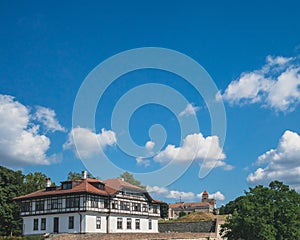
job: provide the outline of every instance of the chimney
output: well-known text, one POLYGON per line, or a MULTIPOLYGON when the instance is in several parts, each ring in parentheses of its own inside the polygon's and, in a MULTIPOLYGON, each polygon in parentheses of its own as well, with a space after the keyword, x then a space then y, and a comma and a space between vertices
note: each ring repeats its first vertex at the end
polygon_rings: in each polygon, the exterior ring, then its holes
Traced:
POLYGON ((124 178, 120 178, 120 180, 124 182, 125 181, 124 178))
POLYGON ((87 179, 87 171, 83 170, 85 171, 82 171, 82 179, 87 179))
POLYGON ((51 179, 50 178, 46 178, 46 187, 50 187, 51 185, 51 179))

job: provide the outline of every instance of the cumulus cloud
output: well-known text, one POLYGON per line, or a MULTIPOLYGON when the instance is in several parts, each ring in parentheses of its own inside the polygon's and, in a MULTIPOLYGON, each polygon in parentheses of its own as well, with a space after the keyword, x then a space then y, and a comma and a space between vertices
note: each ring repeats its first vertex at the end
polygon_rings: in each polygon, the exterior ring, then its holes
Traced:
POLYGON ((155 145, 156 144, 152 141, 147 141, 145 145, 146 150, 150 152, 152 151, 155 145))
POLYGON ((89 158, 94 156, 98 154, 108 146, 113 146, 117 141, 116 135, 114 131, 102 129, 100 133, 95 133, 89 129, 85 128, 77 127, 78 128, 73 128, 69 134, 67 142, 63 146, 64 149, 70 149, 74 151, 75 155, 79 158, 89 158))
MULTIPOLYGON (((219 191, 216 192, 211 194, 209 194, 209 198, 212 198, 218 201, 223 201, 225 200, 225 196, 219 191)), ((202 199, 202 196, 203 192, 199 194, 197 194, 197 197, 201 199, 202 199)))
POLYGON ((223 95, 223 99, 227 101, 231 104, 246 104, 259 103, 265 107, 269 107, 278 111, 293 111, 295 107, 300 101, 300 71, 299 58, 288 58, 280 56, 275 57, 269 56, 266 59, 266 64, 259 69, 251 72, 246 72, 242 73, 239 79, 232 81, 228 86, 223 95))
POLYGON ((66 130, 65 128, 61 126, 56 118, 56 114, 54 110, 45 107, 39 106, 37 106, 37 110, 35 114, 35 118, 44 125, 47 130, 52 132, 59 131, 65 132, 66 130))
POLYGON ((146 167, 150 166, 150 161, 148 159, 140 157, 138 157, 137 156, 136 161, 138 165, 142 165, 146 167))
POLYGON ((181 147, 176 147, 173 145, 169 145, 162 151, 157 154, 153 159, 158 162, 163 163, 170 161, 174 161, 180 163, 188 161, 197 160, 202 162, 202 167, 205 168, 222 167, 226 170, 230 170, 232 167, 228 165, 223 161, 226 157, 221 148, 219 144, 219 138, 216 136, 209 136, 205 138, 201 133, 196 134, 191 134, 186 136, 181 147))
POLYGON ((39 133, 39 125, 33 122, 33 118, 28 108, 14 99, 14 97, 0 94, 0 163, 7 166, 20 166, 38 164, 42 164, 47 165, 57 160, 55 155, 49 156, 46 154, 50 146, 50 139, 45 135, 39 133))
MULTIPOLYGON (((164 187, 154 186, 147 186, 147 191, 152 194, 158 197, 163 198, 178 200, 180 199, 186 201, 200 201, 198 200, 202 198, 202 193, 196 194, 192 192, 187 192, 175 190, 170 190, 164 187)), ((218 191, 215 193, 209 194, 209 198, 213 198, 217 200, 218 201, 223 201, 225 200, 225 196, 219 191, 218 191)))
POLYGON ((181 112, 179 114, 180 117, 185 116, 192 116, 190 115, 195 116, 196 114, 196 113, 200 108, 196 106, 193 106, 193 104, 187 104, 186 108, 181 112))
POLYGON ((257 161, 257 165, 261 166, 255 172, 248 175, 247 181, 252 184, 264 184, 268 183, 273 180, 278 180, 282 181, 296 189, 300 191, 300 178, 299 180, 300 172, 300 136, 295 132, 287 130, 280 139, 278 145, 276 149, 271 149, 265 153, 260 156, 257 161))

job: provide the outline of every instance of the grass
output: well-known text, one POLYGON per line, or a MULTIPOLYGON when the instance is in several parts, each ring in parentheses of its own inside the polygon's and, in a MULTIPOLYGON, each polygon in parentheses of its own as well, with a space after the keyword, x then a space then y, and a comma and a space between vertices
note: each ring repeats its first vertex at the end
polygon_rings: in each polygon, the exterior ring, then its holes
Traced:
POLYGON ((0 236, 0 240, 42 240, 45 238, 41 236, 23 236, 25 237, 19 236, 18 237, 12 236, 13 237, 7 236, 0 236))
POLYGON ((214 215, 213 213, 201 212, 195 212, 176 219, 174 220, 159 220, 159 223, 172 222, 196 222, 207 221, 211 221, 217 219, 221 220, 225 220, 227 216, 225 215, 214 215))

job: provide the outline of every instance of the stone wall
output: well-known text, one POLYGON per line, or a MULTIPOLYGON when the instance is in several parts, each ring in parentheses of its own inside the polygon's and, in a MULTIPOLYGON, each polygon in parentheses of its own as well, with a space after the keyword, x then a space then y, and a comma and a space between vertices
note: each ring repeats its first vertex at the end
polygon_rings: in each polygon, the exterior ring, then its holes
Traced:
POLYGON ((197 232, 204 233, 215 232, 216 224, 216 222, 214 221, 204 221, 202 222, 179 222, 163 223, 159 223, 158 228, 160 233, 161 232, 197 232))

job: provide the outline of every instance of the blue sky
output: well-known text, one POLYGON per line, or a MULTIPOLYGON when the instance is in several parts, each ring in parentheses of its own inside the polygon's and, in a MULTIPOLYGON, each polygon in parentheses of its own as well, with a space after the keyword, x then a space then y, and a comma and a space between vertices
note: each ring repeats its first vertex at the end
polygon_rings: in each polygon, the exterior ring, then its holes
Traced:
MULTIPOLYGON (((240 195, 250 186, 264 184, 276 179, 283 181, 300 191, 300 127, 299 123, 300 79, 299 57, 300 53, 299 1, 202 1, 88 1, 25 1, 0 1, 0 165, 27 171, 43 171, 57 183, 65 179, 69 171, 80 171, 85 168, 81 162, 94 157, 99 168, 87 169, 101 178, 116 177, 113 172, 101 168, 103 152, 117 167, 135 173, 149 173, 156 171, 173 162, 177 169, 184 169, 183 165, 192 162, 186 171, 173 177, 171 171, 166 177, 154 178, 152 183, 145 179, 144 183, 156 198, 170 202, 178 201, 180 197, 186 201, 196 201, 205 189, 222 204, 240 195), (72 116, 75 99, 81 85, 94 68, 110 57, 127 50, 145 47, 155 47, 171 49, 186 55, 198 62, 208 72, 219 91, 214 101, 224 104, 226 112, 226 137, 223 150, 219 135, 212 135, 209 108, 198 91, 178 75, 158 69, 143 69, 127 73, 115 80, 106 90, 98 103, 94 120, 96 129, 72 125, 72 116), (124 133, 119 128, 125 120, 120 117, 112 127, 112 114, 120 98, 141 85, 154 83, 170 87, 186 98, 187 104, 180 106, 179 101, 158 92, 146 91, 144 96, 154 95, 162 100, 170 100, 174 107, 181 108, 177 113, 159 104, 144 104, 131 115, 127 131, 137 145, 143 148, 144 153, 152 157, 145 158, 124 152, 121 142, 124 133), (200 129, 182 136, 180 130, 180 121, 189 121, 196 118, 200 129), (200 166, 206 163, 214 168, 203 179, 198 178, 200 166), (78 135, 76 153, 72 134, 78 135), (168 177, 172 178, 171 184, 166 184, 168 177)), ((86 116, 83 108, 81 115, 86 116)))

